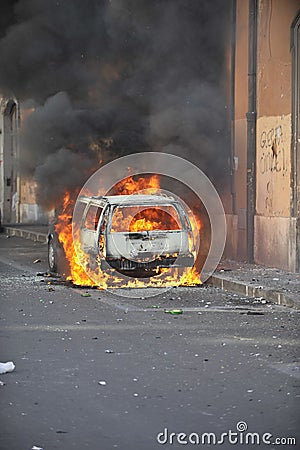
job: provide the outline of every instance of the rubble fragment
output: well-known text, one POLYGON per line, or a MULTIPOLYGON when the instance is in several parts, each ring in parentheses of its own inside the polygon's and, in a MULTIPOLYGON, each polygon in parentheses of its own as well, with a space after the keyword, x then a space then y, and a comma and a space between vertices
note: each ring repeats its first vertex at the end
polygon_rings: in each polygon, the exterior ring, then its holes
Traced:
POLYGON ((172 310, 165 309, 164 312, 165 313, 173 315, 178 315, 183 314, 183 310, 181 309, 170 309, 172 310))

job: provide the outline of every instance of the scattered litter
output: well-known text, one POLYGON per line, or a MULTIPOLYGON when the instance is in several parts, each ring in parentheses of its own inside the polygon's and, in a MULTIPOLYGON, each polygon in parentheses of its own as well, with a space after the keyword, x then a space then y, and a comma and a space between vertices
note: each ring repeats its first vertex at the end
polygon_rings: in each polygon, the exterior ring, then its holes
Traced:
POLYGON ((140 395, 138 393, 134 393, 133 396, 138 397, 140 395))
POLYGON ((37 259, 33 261, 34 264, 42 262, 41 261, 41 259, 37 259))
POLYGON ((0 374, 9 373, 7 372, 12 372, 15 368, 15 367, 14 363, 10 361, 11 362, 1 363, 0 364, 0 374))
POLYGON ((83 293, 82 292, 81 297, 91 297, 91 294, 89 293, 83 293))
POLYGON ((61 430, 57 430, 56 433, 59 434, 66 434, 69 432, 61 430))
POLYGON ((273 281, 279 281, 279 278, 273 278, 273 281))
POLYGON ((42 449, 44 448, 40 447, 34 445, 31 449, 32 450, 44 450, 42 449))
POLYGON ((247 392, 249 393, 253 393, 253 389, 248 389, 247 392))
POLYGON ((99 381, 98 384, 102 386, 108 385, 107 384, 107 382, 103 380, 101 381, 99 381))
POLYGON ((56 290, 52 287, 49 287, 48 290, 50 292, 52 292, 56 290))
POLYGON ((99 338, 97 337, 92 337, 93 340, 97 340, 99 338))
POLYGON ((181 309, 170 309, 172 310, 165 309, 164 312, 165 313, 173 315, 178 315, 183 313, 183 310, 181 309))
POLYGON ((113 354, 115 352, 113 350, 107 349, 106 348, 105 353, 109 354, 113 354))
POLYGON ((147 306, 147 308, 159 309, 161 307, 158 305, 150 305, 152 306, 147 306))
POLYGON ((248 310, 246 314, 249 315, 255 315, 259 316, 264 315, 264 313, 259 311, 252 311, 248 310))
POLYGON ((6 384, 0 380, 0 386, 4 386, 6 384))

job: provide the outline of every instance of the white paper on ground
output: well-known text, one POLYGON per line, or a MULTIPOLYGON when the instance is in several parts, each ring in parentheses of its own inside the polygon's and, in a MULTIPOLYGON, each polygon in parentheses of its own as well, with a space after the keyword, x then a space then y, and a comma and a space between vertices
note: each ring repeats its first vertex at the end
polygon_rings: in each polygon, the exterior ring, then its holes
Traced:
POLYGON ((12 372, 15 368, 14 362, 10 361, 9 362, 3 363, 0 362, 0 374, 3 374, 8 372, 12 372))

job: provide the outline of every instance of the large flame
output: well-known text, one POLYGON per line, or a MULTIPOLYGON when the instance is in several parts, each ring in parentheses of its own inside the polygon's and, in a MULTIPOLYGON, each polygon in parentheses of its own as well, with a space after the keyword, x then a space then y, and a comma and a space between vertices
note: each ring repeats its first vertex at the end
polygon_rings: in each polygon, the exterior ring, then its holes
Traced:
MULTIPOLYGON (((97 285, 99 288, 116 287, 176 286, 181 285, 193 285, 201 283, 199 274, 195 267, 184 269, 179 277, 178 269, 161 269, 159 276, 151 277, 148 282, 137 278, 132 281, 126 282, 115 273, 108 273, 98 270, 97 275, 97 282, 92 280, 86 273, 87 263, 86 257, 81 247, 79 236, 79 230, 74 229, 72 234, 72 214, 75 202, 71 198, 69 193, 66 193, 64 198, 62 212, 58 217, 56 228, 59 238, 64 250, 70 269, 70 274, 66 277, 71 280, 74 284, 82 286, 93 286, 97 285)), ((114 215, 112 231, 123 231, 123 228, 130 231, 181 229, 180 221, 174 208, 170 210, 173 207, 164 206, 157 209, 154 207, 134 207, 125 212, 125 208, 120 207, 114 215)), ((130 176, 118 183, 113 190, 115 194, 127 195, 139 192, 156 194, 160 188, 159 175, 153 175, 135 179, 130 176)), ((191 216, 191 223, 193 230, 200 229, 201 224, 199 219, 195 216, 191 216)), ((193 238, 190 235, 191 244, 193 238)))
POLYGON ((72 280, 74 284, 81 285, 91 286, 95 284, 88 276, 85 271, 82 264, 84 260, 84 255, 81 249, 79 238, 73 240, 72 231, 72 214, 75 202, 71 198, 68 192, 64 196, 62 212, 59 214, 55 229, 58 235, 60 241, 63 246, 66 258, 68 262, 70 270, 70 275, 67 276, 67 279, 72 280), (79 257, 82 252, 82 258, 79 257))
POLYGON ((112 232, 124 232, 128 231, 132 232, 160 230, 179 230, 181 227, 177 211, 172 206, 150 207, 135 206, 123 207, 122 206, 115 209, 112 219, 112 232))

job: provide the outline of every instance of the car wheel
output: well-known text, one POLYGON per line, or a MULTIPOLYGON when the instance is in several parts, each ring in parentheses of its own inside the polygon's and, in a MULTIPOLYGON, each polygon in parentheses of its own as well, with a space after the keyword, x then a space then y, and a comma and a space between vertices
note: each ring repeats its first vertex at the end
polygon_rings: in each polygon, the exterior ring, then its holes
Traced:
POLYGON ((52 272, 57 272, 58 268, 57 253, 55 246, 54 241, 51 237, 48 243, 48 263, 49 267, 52 272))

